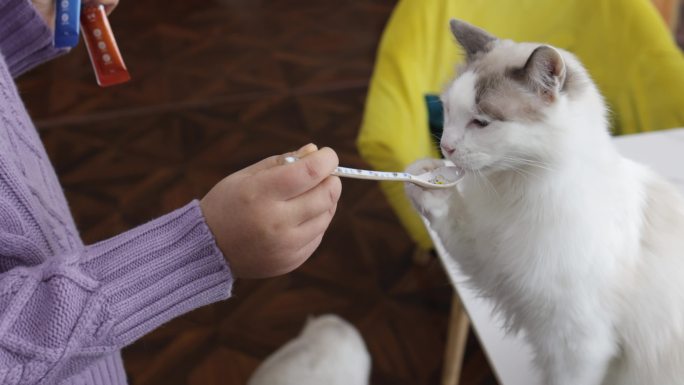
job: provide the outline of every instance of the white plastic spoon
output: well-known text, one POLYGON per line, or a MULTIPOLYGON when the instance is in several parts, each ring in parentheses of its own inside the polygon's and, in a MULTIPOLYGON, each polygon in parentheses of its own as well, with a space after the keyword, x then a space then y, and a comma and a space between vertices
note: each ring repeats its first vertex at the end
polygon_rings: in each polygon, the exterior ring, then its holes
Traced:
MULTIPOLYGON (((376 171, 343 167, 337 167, 332 174, 338 176, 359 179, 387 181, 400 181, 413 183, 425 188, 439 189, 442 188, 449 188, 455 186, 463 176, 463 171, 454 166, 443 166, 419 175, 414 175, 403 172, 392 172, 376 171)), ((293 156, 288 156, 284 158, 285 163, 293 163, 299 159, 293 156)))

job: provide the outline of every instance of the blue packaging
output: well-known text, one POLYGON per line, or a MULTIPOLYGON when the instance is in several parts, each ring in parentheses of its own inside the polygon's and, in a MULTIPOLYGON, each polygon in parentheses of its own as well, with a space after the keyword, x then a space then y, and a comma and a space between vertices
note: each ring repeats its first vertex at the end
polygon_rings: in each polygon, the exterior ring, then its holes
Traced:
POLYGON ((79 30, 81 3, 81 0, 56 0, 56 18, 55 23, 54 46, 58 48, 76 47, 79 37, 79 30))

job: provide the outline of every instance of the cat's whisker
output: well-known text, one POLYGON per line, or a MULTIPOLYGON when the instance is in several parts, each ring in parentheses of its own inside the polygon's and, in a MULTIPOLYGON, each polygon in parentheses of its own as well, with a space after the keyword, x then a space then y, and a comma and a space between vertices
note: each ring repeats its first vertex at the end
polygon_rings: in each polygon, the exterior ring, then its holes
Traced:
POLYGON ((531 173, 528 171, 521 169, 517 167, 511 167, 511 170, 522 177, 526 179, 531 176, 535 177, 539 177, 538 175, 531 173))
POLYGON ((545 164, 541 162, 529 159, 516 157, 504 156, 501 158, 506 161, 510 167, 516 164, 523 164, 523 165, 548 171, 553 172, 554 170, 549 167, 545 164))
POLYGON ((478 183, 478 187, 480 187, 480 180, 482 180, 482 186, 484 186, 485 187, 481 189, 488 190, 493 193, 498 197, 496 198, 501 198, 501 196, 494 186, 488 178, 488 177, 481 172, 481 170, 476 170, 477 177, 476 180, 478 183))
MULTIPOLYGON (((518 161, 529 165, 533 165, 540 168, 545 169, 549 171, 553 171, 549 166, 548 168, 548 164, 541 161, 536 160, 522 157, 518 156, 519 157, 513 157, 505 156, 503 157, 513 161, 518 161)), ((525 155, 523 154, 515 154, 518 155, 525 155)))
POLYGON ((482 184, 480 180, 481 176, 481 172, 478 170, 474 170, 474 175, 475 177, 473 178, 475 181, 477 185, 478 190, 482 190, 482 184))
POLYGON ((507 163, 508 167, 512 169, 516 169, 517 170, 525 173, 528 175, 536 176, 539 177, 540 175, 533 171, 537 171, 533 169, 529 169, 528 167, 521 167, 516 163, 507 163))
POLYGON ((491 182, 488 177, 480 172, 481 175, 484 180, 484 181, 491 189, 500 200, 501 196, 498 192, 495 187, 491 182))
POLYGON ((512 171, 522 177, 522 178, 527 179, 528 175, 525 174, 516 169, 511 169, 511 171, 512 171))
POLYGON ((509 160, 522 162, 528 164, 532 164, 547 167, 547 164, 543 162, 531 159, 518 156, 517 157, 513 156, 505 156, 505 155, 502 157, 509 160))
POLYGON ((525 160, 519 160, 520 162, 525 164, 525 165, 541 169, 552 172, 553 170, 547 166, 543 165, 545 164, 529 162, 525 160))
POLYGON ((530 176, 537 178, 541 178, 541 176, 535 173, 525 169, 517 166, 517 163, 514 163, 509 161, 506 165, 509 169, 513 171, 517 174, 526 178, 530 176))

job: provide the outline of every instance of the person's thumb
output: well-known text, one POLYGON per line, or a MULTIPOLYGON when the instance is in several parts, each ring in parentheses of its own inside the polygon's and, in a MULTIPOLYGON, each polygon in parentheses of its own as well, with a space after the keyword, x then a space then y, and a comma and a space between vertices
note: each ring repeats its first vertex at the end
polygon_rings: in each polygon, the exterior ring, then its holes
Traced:
POLYGON ((299 158, 303 157, 318 150, 318 148, 314 143, 310 143, 306 145, 295 151, 286 153, 285 154, 272 156, 254 164, 242 170, 242 171, 251 175, 258 173, 260 171, 272 168, 281 165, 285 165, 285 158, 289 156, 293 156, 299 158))

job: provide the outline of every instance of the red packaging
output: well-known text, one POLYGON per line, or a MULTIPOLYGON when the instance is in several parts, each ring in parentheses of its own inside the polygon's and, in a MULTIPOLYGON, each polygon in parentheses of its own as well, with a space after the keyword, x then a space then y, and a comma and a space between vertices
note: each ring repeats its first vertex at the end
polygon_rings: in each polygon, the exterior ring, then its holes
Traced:
POLYGON ((81 14, 81 26, 86 46, 96 77, 98 84, 103 87, 123 83, 131 79, 124 63, 115 40, 103 5, 83 7, 81 14))

